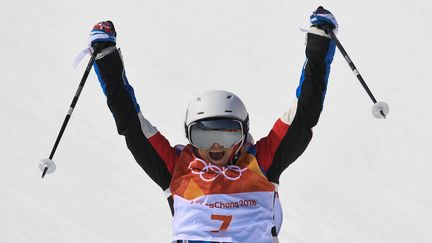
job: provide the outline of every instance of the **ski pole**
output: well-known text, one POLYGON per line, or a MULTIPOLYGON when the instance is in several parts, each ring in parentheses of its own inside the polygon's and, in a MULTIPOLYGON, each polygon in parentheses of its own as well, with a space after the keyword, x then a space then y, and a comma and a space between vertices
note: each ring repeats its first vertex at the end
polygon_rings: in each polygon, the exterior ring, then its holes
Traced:
POLYGON ((377 118, 383 118, 385 119, 389 111, 389 107, 388 104, 382 101, 377 102, 377 101, 369 88, 361 75, 354 64, 344 48, 338 39, 336 35, 332 29, 328 27, 327 26, 325 31, 329 33, 332 40, 335 41, 336 45, 346 61, 361 84, 374 104, 372 110, 373 115, 377 118))
POLYGON ((60 141, 67 125, 80 95, 94 62, 99 49, 95 47, 88 64, 83 75, 76 92, 70 106, 57 137, 48 159, 42 159, 39 164, 39 168, 41 169, 42 173, 41 179, 48 173, 52 173, 56 170, 56 165, 52 159, 60 141))

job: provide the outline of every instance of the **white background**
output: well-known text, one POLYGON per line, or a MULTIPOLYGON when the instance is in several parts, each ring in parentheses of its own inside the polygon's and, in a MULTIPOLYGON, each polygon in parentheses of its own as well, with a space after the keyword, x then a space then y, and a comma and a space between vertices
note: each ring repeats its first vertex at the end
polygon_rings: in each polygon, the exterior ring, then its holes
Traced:
POLYGON ((320 4, 334 12, 340 26, 338 36, 378 100, 385 100, 392 108, 387 120, 377 120, 370 114, 372 103, 340 54, 336 53, 331 72, 324 110, 319 123, 314 130, 314 138, 306 151, 281 177, 280 194, 285 215, 280 242, 432 242, 432 172, 430 92, 430 43, 432 35, 432 11, 427 1, 373 1, 369 0, 325 1, 192 0, 188 1, 18 1, 1 2, 0 14, 0 242, 170 242, 171 218, 168 205, 161 191, 136 164, 127 149, 123 138, 117 135, 115 125, 95 75, 91 73, 54 158, 58 170, 42 180, 37 166, 40 159, 48 157, 88 60, 87 56, 76 70, 70 66, 74 58, 84 48, 92 26, 102 20, 112 19, 118 32, 118 45, 122 50, 129 80, 134 87, 143 114, 174 144, 185 143, 183 122, 186 105, 192 96, 209 89, 225 89, 234 92, 243 99, 250 113, 252 133, 256 140, 266 135, 275 121, 289 106, 294 98, 304 58, 304 33, 299 31, 299 27, 307 28, 309 15, 320 4))

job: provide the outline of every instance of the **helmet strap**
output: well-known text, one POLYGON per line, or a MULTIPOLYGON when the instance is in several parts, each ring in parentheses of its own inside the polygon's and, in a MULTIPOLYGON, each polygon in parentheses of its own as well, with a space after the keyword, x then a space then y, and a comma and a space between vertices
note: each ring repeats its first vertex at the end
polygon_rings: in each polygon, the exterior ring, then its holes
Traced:
POLYGON ((230 155, 229 160, 228 158, 229 163, 234 165, 237 161, 239 157, 241 150, 242 147, 245 141, 246 137, 244 137, 240 143, 233 146, 237 147, 233 153, 234 154, 230 155))

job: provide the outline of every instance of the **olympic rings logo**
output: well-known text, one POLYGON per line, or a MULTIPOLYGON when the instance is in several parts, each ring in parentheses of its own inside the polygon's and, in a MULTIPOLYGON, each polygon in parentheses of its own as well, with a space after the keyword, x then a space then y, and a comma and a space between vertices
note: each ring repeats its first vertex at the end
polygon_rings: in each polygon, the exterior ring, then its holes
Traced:
POLYGON ((191 161, 188 167, 194 175, 199 175, 202 180, 208 182, 214 181, 218 176, 223 175, 227 179, 234 181, 239 179, 242 175, 242 174, 247 168, 242 169, 238 166, 234 165, 222 166, 217 166, 210 163, 207 164, 203 159, 196 158, 192 161, 191 161))

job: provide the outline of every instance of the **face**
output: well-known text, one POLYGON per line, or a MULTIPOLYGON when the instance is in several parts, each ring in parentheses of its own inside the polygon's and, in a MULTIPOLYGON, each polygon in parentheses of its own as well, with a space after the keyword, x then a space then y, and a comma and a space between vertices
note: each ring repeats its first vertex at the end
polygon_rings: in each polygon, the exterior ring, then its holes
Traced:
POLYGON ((200 157, 206 161, 216 165, 226 165, 234 152, 235 146, 229 147, 230 148, 225 148, 217 143, 214 143, 210 148, 206 149, 199 149, 198 147, 198 153, 200 157))

